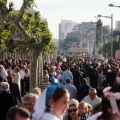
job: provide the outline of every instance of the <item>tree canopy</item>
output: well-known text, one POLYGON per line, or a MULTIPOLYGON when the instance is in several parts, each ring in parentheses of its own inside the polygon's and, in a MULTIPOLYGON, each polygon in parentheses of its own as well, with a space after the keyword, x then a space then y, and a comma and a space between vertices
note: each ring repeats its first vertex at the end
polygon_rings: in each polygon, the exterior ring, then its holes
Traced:
MULTIPOLYGON (((103 48, 102 47, 99 51, 100 55, 102 50, 101 50, 102 48, 104 52, 103 53, 105 57, 107 53, 110 58, 111 52, 111 42, 110 42, 105 44, 104 43, 103 48)), ((113 42, 113 56, 115 56, 115 51, 119 49, 120 49, 120 42, 114 41, 113 42)))
POLYGON ((0 39, 1 46, 0 44, 0 51, 6 50, 6 49, 10 50, 12 49, 16 49, 16 46, 21 46, 25 48, 34 49, 34 48, 41 49, 41 48, 45 51, 51 51, 49 52, 56 50, 56 48, 52 42, 52 35, 49 29, 48 30, 48 25, 47 21, 43 21, 38 11, 33 14, 26 10, 29 8, 35 5, 35 1, 33 0, 23 0, 23 3, 20 10, 15 10, 14 8, 14 4, 15 3, 11 2, 9 4, 7 0, 0 0, 0 39), (53 48, 55 49, 50 49, 53 48))
POLYGON ((42 73, 43 66, 42 68, 43 63, 42 54, 47 52, 50 53, 54 52, 57 49, 52 41, 52 35, 48 27, 48 25, 47 21, 43 20, 42 19, 38 11, 33 14, 28 11, 28 8, 33 7, 35 4, 35 0, 23 0, 23 3, 20 9, 21 10, 15 10, 14 7, 14 3, 12 2, 8 3, 8 0, 0 0, 0 43, 0 49, 1 51, 6 50, 10 51, 12 49, 17 50, 21 49, 18 47, 20 46, 23 51, 27 48, 29 52, 30 62, 30 82, 31 88, 38 86, 39 81, 38 83, 39 78, 38 73, 39 69, 41 69, 39 74, 42 76, 43 72, 42 73), (38 64, 40 64, 41 68, 38 67, 38 64))
POLYGON ((65 49, 69 43, 76 42, 80 42, 80 39, 76 37, 72 38, 74 37, 69 37, 71 38, 67 38, 62 41, 62 49, 65 49))

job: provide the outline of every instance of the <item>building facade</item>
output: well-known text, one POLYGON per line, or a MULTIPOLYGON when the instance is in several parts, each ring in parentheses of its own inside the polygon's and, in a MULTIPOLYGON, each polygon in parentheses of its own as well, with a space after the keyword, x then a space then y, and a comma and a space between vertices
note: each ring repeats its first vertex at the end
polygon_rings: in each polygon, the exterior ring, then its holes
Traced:
POLYGON ((75 24, 73 21, 69 20, 61 20, 61 23, 59 25, 59 41, 63 41, 66 37, 68 33, 72 32, 73 28, 74 28, 75 24))

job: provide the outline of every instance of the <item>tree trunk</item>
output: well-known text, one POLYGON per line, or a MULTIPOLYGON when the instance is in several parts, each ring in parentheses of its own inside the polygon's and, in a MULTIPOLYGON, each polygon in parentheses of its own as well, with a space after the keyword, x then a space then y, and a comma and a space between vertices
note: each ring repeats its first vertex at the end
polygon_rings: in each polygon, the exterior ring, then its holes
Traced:
POLYGON ((41 82, 43 79, 43 57, 42 52, 39 57, 38 64, 39 64, 38 67, 39 67, 38 70, 38 78, 39 76, 38 82, 38 86, 41 86, 41 82))
POLYGON ((40 53, 39 49, 34 49, 30 50, 30 88, 32 89, 38 86, 38 60, 40 53))

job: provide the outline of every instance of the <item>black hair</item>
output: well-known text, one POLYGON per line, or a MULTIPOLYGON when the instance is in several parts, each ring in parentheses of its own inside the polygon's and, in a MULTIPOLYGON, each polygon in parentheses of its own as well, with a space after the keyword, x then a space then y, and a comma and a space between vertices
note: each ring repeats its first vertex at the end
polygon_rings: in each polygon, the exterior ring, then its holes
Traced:
POLYGON ((17 114, 22 117, 26 118, 30 118, 30 114, 28 110, 24 108, 20 107, 14 107, 10 108, 6 116, 6 120, 15 120, 15 118, 17 114))
POLYGON ((67 93, 68 93, 68 90, 66 88, 60 87, 61 88, 57 88, 52 98, 54 98, 52 99, 56 102, 61 98, 67 93))
POLYGON ((12 82, 13 77, 11 76, 13 75, 11 75, 7 76, 7 78, 8 82, 12 82))
POLYGON ((66 83, 70 83, 70 79, 66 79, 66 83))
MULTIPOLYGON (((70 115, 68 110, 68 113, 67 120, 72 120, 71 116, 70 115)), ((75 106, 77 108, 76 104, 72 104, 68 107, 75 106)))

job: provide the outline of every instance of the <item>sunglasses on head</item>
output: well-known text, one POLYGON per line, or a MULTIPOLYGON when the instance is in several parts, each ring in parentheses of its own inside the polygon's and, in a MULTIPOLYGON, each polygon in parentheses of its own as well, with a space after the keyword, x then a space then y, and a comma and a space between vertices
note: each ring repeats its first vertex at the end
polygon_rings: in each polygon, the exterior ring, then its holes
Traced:
POLYGON ((77 109, 72 109, 67 111, 70 112, 68 113, 75 112, 77 111, 77 109))

